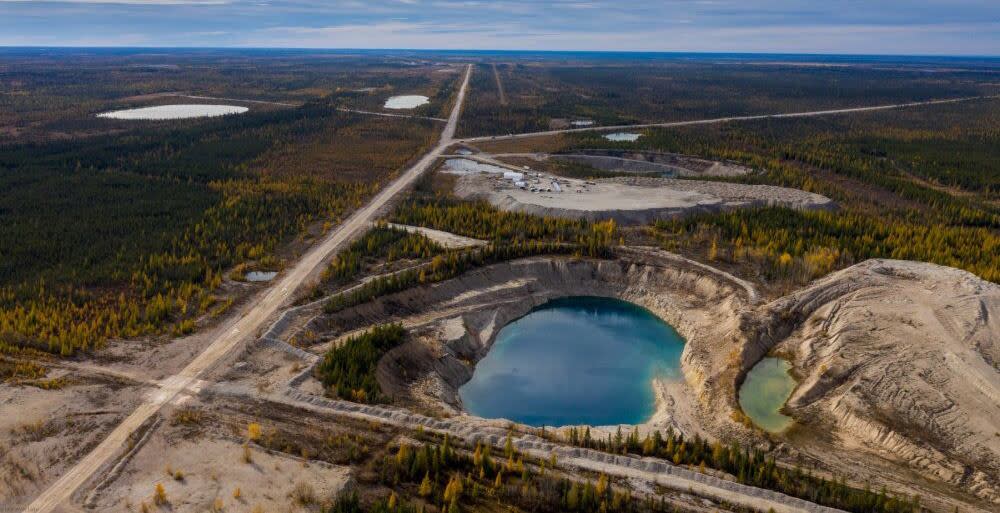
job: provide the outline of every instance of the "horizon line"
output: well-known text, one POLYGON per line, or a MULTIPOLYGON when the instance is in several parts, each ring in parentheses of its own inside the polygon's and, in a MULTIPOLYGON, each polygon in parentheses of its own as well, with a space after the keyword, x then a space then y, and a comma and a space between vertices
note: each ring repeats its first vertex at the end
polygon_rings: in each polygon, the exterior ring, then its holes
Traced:
POLYGON ((597 54, 618 55, 622 54, 651 55, 759 56, 830 57, 877 57, 940 58, 956 58, 1000 60, 1000 54, 993 55, 983 54, 949 54, 893 53, 877 54, 845 52, 841 53, 793 52, 782 51, 758 52, 681 50, 597 50, 575 49, 462 49, 428 48, 363 48, 341 47, 298 47, 236 46, 136 46, 114 45, 6 45, 0 44, 0 49, 67 49, 122 50, 225 50, 316 51, 347 52, 424 52, 447 53, 481 53, 486 52, 520 54, 538 53, 543 54, 597 54))

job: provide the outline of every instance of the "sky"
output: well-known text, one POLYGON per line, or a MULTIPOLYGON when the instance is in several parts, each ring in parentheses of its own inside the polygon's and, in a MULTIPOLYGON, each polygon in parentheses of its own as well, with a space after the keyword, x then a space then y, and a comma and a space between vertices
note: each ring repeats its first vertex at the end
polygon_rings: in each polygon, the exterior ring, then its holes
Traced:
POLYGON ((513 0, 74 0, 52 1, 0 0, 0 46, 259 47, 302 48, 375 48, 721 52, 746 52, 1000 56, 1000 0, 557 0, 553 1, 513 0))

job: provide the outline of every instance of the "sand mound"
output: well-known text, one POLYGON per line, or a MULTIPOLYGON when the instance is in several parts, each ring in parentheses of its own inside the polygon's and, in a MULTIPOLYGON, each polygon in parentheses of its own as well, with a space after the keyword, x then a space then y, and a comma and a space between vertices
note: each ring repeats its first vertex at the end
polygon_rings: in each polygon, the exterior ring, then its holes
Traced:
POLYGON ((873 259, 831 275, 770 305, 773 333, 791 330, 787 337, 776 336, 777 349, 793 356, 795 369, 804 379, 787 403, 792 415, 808 422, 832 423, 843 446, 871 450, 884 457, 899 461, 961 487, 982 498, 1000 503, 1000 352, 1000 287, 961 270, 924 263, 873 259), (796 319, 791 324, 781 319, 796 319))

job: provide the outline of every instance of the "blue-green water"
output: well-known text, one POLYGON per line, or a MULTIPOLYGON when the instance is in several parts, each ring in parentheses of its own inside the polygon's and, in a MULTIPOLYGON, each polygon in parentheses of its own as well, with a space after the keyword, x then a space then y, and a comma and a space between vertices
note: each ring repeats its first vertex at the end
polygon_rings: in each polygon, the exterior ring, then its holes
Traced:
POLYGON ((480 417, 509 419, 524 424, 538 426, 638 424, 648 419, 653 413, 655 400, 651 381, 655 378, 680 379, 680 357, 685 343, 674 329, 645 309, 620 300, 592 297, 573 297, 555 300, 540 306, 501 329, 490 352, 477 365, 472 379, 458 390, 467 411, 480 417))
POLYGON ((766 357, 756 364, 749 372, 739 392, 739 402, 742 410, 756 425, 770 432, 780 432, 788 428, 792 424, 793 419, 781 413, 781 409, 796 386, 796 382, 789 372, 791 365, 783 359, 771 357, 766 357))

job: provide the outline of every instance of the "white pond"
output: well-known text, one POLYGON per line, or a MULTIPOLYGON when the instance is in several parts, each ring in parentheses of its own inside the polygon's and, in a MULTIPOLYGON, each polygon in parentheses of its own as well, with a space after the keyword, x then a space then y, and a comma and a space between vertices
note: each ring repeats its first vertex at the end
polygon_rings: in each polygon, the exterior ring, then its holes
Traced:
POLYGON ((446 160, 445 165, 441 172, 448 174, 465 175, 481 173, 498 174, 502 174, 505 180, 509 180, 519 187, 526 185, 523 181, 525 177, 524 173, 514 171, 501 167, 489 164, 482 163, 468 159, 458 158, 446 160))
POLYGON ((234 114, 241 114, 248 111, 248 107, 227 105, 197 104, 180 104, 176 105, 166 105, 114 111, 98 114, 97 117, 125 120, 163 120, 184 119, 204 117, 213 117, 234 114))
POLYGON ((502 167, 478 162, 470 159, 459 158, 447 159, 442 172, 449 174, 464 175, 479 173, 486 173, 503 174, 510 171, 502 167))
POLYGON ((620 142, 633 142, 637 141, 642 134, 636 133, 630 133, 618 132, 616 133, 608 134, 603 137, 609 141, 620 142))
POLYGON ((254 271, 246 273, 245 277, 246 281, 251 282, 264 282, 272 280, 278 273, 271 271, 254 271))
POLYGON ((384 108, 389 109, 411 109, 429 103, 429 97, 418 95, 403 95, 390 97, 384 104, 384 108))

